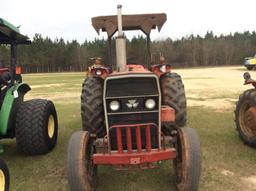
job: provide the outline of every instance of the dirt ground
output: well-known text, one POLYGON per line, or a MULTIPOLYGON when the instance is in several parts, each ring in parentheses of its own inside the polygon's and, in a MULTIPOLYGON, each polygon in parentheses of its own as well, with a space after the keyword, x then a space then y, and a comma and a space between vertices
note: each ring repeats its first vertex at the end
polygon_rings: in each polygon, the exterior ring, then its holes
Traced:
MULTIPOLYGON (((239 95, 245 90, 252 87, 248 86, 244 86, 243 73, 247 71, 243 66, 235 67, 221 67, 203 68, 187 69, 173 70, 182 76, 185 87, 187 99, 188 99, 188 106, 200 106, 213 108, 217 110, 223 110, 232 108, 237 100, 239 95)), ((251 75, 256 77, 255 71, 251 71, 251 75)))

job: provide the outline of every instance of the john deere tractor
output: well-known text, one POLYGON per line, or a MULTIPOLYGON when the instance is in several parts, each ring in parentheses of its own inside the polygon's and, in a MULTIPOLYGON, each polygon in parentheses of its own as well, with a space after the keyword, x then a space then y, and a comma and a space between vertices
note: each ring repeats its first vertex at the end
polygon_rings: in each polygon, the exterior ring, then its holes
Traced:
POLYGON ((256 148, 256 88, 256 81, 251 78, 250 74, 247 71, 244 75, 245 82, 244 85, 252 84, 254 88, 250 89, 247 90, 240 95, 236 106, 235 115, 235 120, 238 133, 243 142, 251 146, 256 148))
POLYGON ((70 139, 68 149, 67 169, 68 173, 68 181, 72 191, 89 191, 96 190, 97 184, 97 165, 111 165, 120 170, 144 169, 156 167, 160 161, 173 161, 176 187, 181 191, 196 191, 198 188, 201 169, 201 155, 199 139, 195 130, 190 128, 185 127, 187 118, 186 113, 186 101, 183 82, 179 74, 171 72, 171 65, 164 63, 164 58, 158 63, 151 63, 150 42, 150 34, 151 30, 156 28, 160 31, 167 18, 166 13, 156 14, 121 15, 121 6, 119 5, 117 10, 117 16, 102 16, 92 18, 92 24, 95 30, 99 33, 100 30, 107 32, 109 45, 109 60, 107 64, 112 67, 106 67, 102 64, 96 64, 90 69, 89 74, 82 85, 81 104, 82 130, 74 133, 70 139), (137 63, 130 63, 126 57, 126 41, 123 30, 140 30, 147 36, 147 68, 137 63), (118 32, 115 42, 116 50, 116 61, 112 56, 111 44, 113 35, 118 32), (112 66, 116 62, 116 67, 112 66))
POLYGON ((252 70, 255 69, 256 63, 256 55, 253 57, 246 57, 244 60, 244 65, 248 70, 252 70))
MULTIPOLYGON (((17 66, 17 45, 22 44, 29 44, 31 43, 28 37, 23 35, 19 31, 19 29, 3 19, 0 19, 0 46, 10 46, 11 59, 9 68, 1 65, 0 70, 0 139, 9 138, 16 138, 17 146, 19 150, 28 155, 45 154, 52 150, 55 146, 57 141, 58 127, 57 115, 54 104, 51 101, 42 99, 36 99, 24 101, 24 96, 30 89, 29 85, 22 82, 21 71, 20 66, 17 66)), ((0 191, 9 189, 9 174, 6 166, 0 162, 0 191)), ((3 151, 2 146, 0 151, 3 151)))

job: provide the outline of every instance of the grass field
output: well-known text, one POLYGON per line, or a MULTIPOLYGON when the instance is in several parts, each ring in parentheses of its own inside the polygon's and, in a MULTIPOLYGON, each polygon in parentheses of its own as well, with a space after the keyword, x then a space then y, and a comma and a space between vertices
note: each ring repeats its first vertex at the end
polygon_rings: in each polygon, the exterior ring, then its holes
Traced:
MULTIPOLYGON (((175 70, 183 76, 188 100, 188 126, 195 128, 199 134, 201 141, 203 160, 203 166, 200 187, 201 191, 251 191, 256 190, 256 150, 246 146, 239 139, 235 130, 233 110, 235 106, 235 102, 241 92, 250 87, 243 87, 242 73, 246 70, 242 67, 223 67, 219 68, 189 69, 175 70)), ((45 98, 53 100, 57 108, 59 120, 59 137, 57 146, 52 152, 47 155, 30 157, 24 155, 17 151, 15 144, 15 140, 2 140, 6 151, 2 156, 9 166, 11 175, 11 190, 24 191, 33 191, 40 190, 45 191, 68 190, 66 170, 66 157, 67 146, 69 138, 74 131, 81 129, 80 110, 80 95, 81 85, 84 77, 84 73, 60 73, 56 74, 33 74, 23 75, 24 81, 31 85, 32 91, 27 94, 26 99, 37 98, 45 98)), ((173 183, 173 173, 171 161, 167 161, 162 163, 158 168, 152 170, 138 171, 116 171, 109 167, 99 167, 99 177, 98 190, 110 191, 132 191, 136 190, 145 191, 166 191, 175 190, 173 183)), ((256 77, 256 72, 253 70, 252 75, 256 77)))

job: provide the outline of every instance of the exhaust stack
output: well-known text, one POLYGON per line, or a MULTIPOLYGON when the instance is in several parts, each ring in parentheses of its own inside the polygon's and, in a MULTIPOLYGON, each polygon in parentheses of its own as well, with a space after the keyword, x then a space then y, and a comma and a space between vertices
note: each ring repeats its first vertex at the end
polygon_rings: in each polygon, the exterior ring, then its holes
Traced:
POLYGON ((118 5, 117 8, 117 13, 118 31, 118 36, 116 38, 116 54, 117 70, 120 71, 125 71, 126 69, 126 39, 122 30, 122 12, 121 14, 122 5, 118 5))

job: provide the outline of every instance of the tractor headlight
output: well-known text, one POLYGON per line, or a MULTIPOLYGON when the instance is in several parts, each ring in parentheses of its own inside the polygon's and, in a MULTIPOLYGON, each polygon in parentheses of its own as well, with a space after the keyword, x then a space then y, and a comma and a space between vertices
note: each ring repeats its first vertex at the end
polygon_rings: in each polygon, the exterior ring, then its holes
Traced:
POLYGON ((162 65, 160 68, 160 71, 164 73, 166 72, 166 65, 162 65))
POLYGON ((150 98, 146 100, 145 102, 145 106, 147 109, 151 109, 150 110, 155 108, 156 104, 155 100, 150 98))
POLYGON ((98 68, 95 72, 97 76, 98 76, 102 75, 102 71, 99 69, 98 68))
POLYGON ((111 101, 109 106, 112 111, 116 111, 119 110, 120 106, 120 103, 117 101, 111 101))

